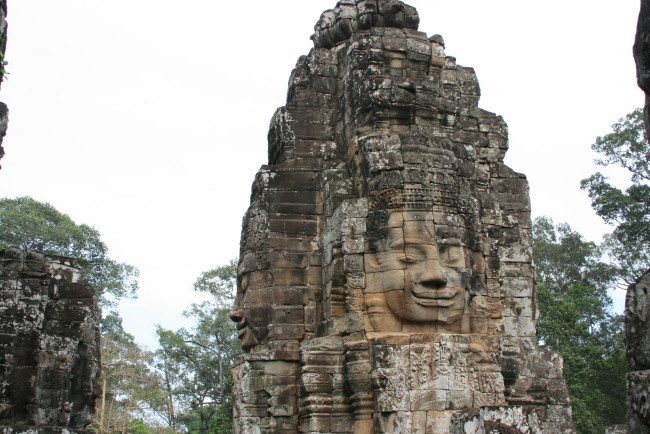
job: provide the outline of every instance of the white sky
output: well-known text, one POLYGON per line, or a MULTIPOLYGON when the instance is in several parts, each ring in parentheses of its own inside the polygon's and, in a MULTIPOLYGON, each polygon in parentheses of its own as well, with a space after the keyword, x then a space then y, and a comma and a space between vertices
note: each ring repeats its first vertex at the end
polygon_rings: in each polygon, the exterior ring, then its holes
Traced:
MULTIPOLYGON (((266 135, 271 114, 285 102, 288 77, 299 56, 309 52, 311 31, 321 12, 335 6, 336 0, 182 0, 9 0, 9 33, 7 55, 9 76, 0 95, 10 108, 10 122, 0 174, 0 197, 30 195, 99 230, 114 259, 136 265, 141 271, 139 299, 120 306, 126 328, 140 341, 153 347, 155 323, 174 329, 185 324, 179 313, 197 297, 191 286, 200 272, 227 262, 238 254, 241 219, 246 209, 255 172, 267 161, 266 135)), ((421 15, 420 31, 444 36, 447 54, 456 57, 459 64, 476 68, 482 91, 481 107, 503 116, 510 128, 510 149, 505 162, 529 178, 534 216, 547 215, 569 224, 595 242, 608 229, 593 212, 578 182, 595 171, 590 146, 596 136, 608 133, 612 123, 644 102, 637 86, 632 51, 639 0, 456 0, 452 1, 410 0, 421 15)), ((619 312, 623 304, 620 290, 615 298, 619 312)))

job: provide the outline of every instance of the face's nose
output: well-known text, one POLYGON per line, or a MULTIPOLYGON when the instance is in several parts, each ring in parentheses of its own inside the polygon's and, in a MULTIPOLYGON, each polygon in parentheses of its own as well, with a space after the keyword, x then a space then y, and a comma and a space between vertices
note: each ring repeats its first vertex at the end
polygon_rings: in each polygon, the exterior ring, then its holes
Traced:
POLYGON ((440 288, 446 286, 447 282, 447 278, 445 270, 441 267, 438 261, 432 260, 434 261, 427 261, 425 270, 421 278, 422 283, 435 288, 440 288))
POLYGON ((234 322, 238 323, 242 320, 244 316, 244 312, 243 309, 238 308, 234 308, 230 311, 229 315, 230 319, 234 322))

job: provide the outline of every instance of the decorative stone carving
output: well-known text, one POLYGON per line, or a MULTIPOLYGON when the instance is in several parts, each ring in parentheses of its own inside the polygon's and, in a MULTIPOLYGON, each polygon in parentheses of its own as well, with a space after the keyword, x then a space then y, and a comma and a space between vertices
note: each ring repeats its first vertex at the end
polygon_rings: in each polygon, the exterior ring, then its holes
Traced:
POLYGON ((99 309, 93 288, 88 285, 75 283, 78 268, 74 260, 60 257, 52 258, 33 253, 24 254, 19 250, 9 249, 0 252, 0 385, 0 432, 5 433, 85 433, 87 425, 91 422, 95 407, 95 400, 99 395, 100 352, 99 309))
POLYGON ((401 2, 381 1, 341 1, 317 23, 313 51, 300 58, 291 76, 286 106, 275 113, 269 130, 269 165, 261 168, 253 184, 251 203, 243 221, 237 295, 231 316, 237 322, 245 353, 234 367, 235 432, 435 433, 470 432, 507 427, 507 432, 572 432, 571 413, 560 357, 537 347, 535 291, 527 179, 502 164, 508 146, 507 126, 500 117, 478 108, 480 90, 474 71, 445 56, 443 38, 418 32, 415 10, 401 2))
POLYGON ((627 385, 627 423, 629 432, 636 434, 650 433, 650 296, 648 292, 650 288, 650 270, 636 282, 628 288, 626 300, 625 323, 625 333, 627 353, 627 359, 630 366, 630 372, 626 375, 627 385))

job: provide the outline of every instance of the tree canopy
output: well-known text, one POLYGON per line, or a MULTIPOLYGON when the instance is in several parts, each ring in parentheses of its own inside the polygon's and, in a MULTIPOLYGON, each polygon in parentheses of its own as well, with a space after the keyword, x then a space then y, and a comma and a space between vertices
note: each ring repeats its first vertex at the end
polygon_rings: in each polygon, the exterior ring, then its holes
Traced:
POLYGON ((600 166, 617 166, 624 169, 629 173, 631 185, 624 190, 611 184, 606 176, 599 172, 581 181, 581 188, 588 192, 592 206, 598 215, 607 223, 615 226, 613 233, 607 237, 604 246, 616 266, 618 277, 625 286, 634 283, 650 266, 650 151, 645 131, 642 109, 637 109, 612 125, 612 132, 602 137, 597 137, 592 147, 601 157, 594 160, 600 166))
POLYGON ((138 270, 132 265, 117 262, 108 256, 108 249, 101 239, 99 231, 92 227, 84 224, 77 224, 66 214, 60 212, 48 203, 38 201, 26 196, 13 199, 6 198, 0 199, 0 248, 19 248, 25 251, 29 250, 47 254, 71 257, 77 259, 81 267, 80 274, 80 282, 91 284, 99 296, 103 307, 112 306, 121 298, 134 298, 138 288, 138 270))
POLYGON ((231 433, 232 427, 231 377, 230 367, 241 351, 236 329, 229 317, 229 311, 232 304, 236 271, 236 261, 232 260, 228 265, 217 267, 201 274, 194 285, 195 290, 211 294, 210 300, 199 303, 194 303, 184 313, 187 317, 195 319, 195 325, 191 329, 167 330, 159 326, 157 331, 160 347, 156 354, 163 377, 167 379, 168 406, 170 426, 178 427, 182 425, 189 431, 220 433, 231 433))
POLYGON ((541 217, 533 222, 533 251, 538 279, 538 303, 540 314, 538 325, 538 338, 542 346, 560 353, 564 359, 564 373, 571 399, 574 423, 578 433, 604 433, 607 426, 625 422, 625 375, 627 368, 623 338, 623 328, 622 315, 611 314, 612 301, 607 292, 614 282, 615 268, 601 261, 601 247, 594 243, 586 241, 566 223, 555 225, 551 218, 541 217))

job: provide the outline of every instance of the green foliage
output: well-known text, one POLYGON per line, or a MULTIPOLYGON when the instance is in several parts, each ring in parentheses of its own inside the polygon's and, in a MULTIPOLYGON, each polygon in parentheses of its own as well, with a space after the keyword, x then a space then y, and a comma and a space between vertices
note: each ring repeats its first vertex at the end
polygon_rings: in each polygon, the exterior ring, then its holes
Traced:
POLYGON ((220 308, 229 308, 232 304, 232 296, 234 287, 236 284, 237 262, 234 258, 226 265, 217 267, 202 273, 194 284, 194 291, 209 293, 214 299, 215 303, 218 303, 220 308))
POLYGON ((93 285, 103 306, 111 306, 123 298, 134 298, 138 287, 137 280, 138 270, 129 264, 119 263, 109 257, 106 245, 101 241, 99 231, 85 224, 78 225, 67 215, 61 213, 48 203, 39 202, 29 197, 20 197, 15 199, 0 199, 0 248, 19 248, 25 251, 30 250, 52 255, 58 255, 76 258, 81 266, 80 281, 93 285))
POLYGON ((538 274, 538 303, 540 314, 538 325, 538 337, 542 346, 560 353, 564 359, 564 373, 571 399, 574 423, 579 433, 603 433, 607 426, 625 422, 625 376, 627 369, 623 339, 623 327, 622 316, 610 314, 612 301, 607 294, 607 288, 612 285, 615 271, 611 266, 600 261, 600 248, 594 243, 584 241, 581 235, 565 224, 554 225, 551 219, 544 217, 535 220, 533 230, 534 256, 538 274))
POLYGON ((631 186, 624 190, 610 184, 605 176, 599 172, 581 181, 581 188, 587 190, 594 209, 607 223, 615 226, 613 233, 607 239, 605 248, 617 266, 618 276, 626 286, 632 283, 646 270, 650 267, 650 184, 650 150, 645 132, 642 109, 637 109, 611 126, 614 132, 598 138, 591 148, 603 157, 594 161, 601 166, 615 165, 625 169, 630 173, 631 186))
POLYGON ((176 402, 176 406, 169 404, 167 420, 174 420, 174 426, 183 426, 189 431, 219 433, 232 431, 231 376, 230 367, 240 352, 236 328, 229 318, 229 307, 232 303, 233 292, 236 272, 235 260, 227 265, 202 273, 195 285, 195 290, 207 292, 212 295, 211 299, 202 303, 193 304, 186 310, 185 315, 195 320, 195 326, 189 330, 182 328, 176 331, 167 330, 159 326, 157 332, 161 349, 156 354, 159 368, 168 385, 166 389, 170 402, 176 402))
POLYGON ((134 419, 130 421, 126 428, 126 434, 149 434, 152 432, 143 420, 138 418, 139 419, 134 419))
POLYGON ((561 223, 555 226, 553 220, 547 217, 540 217, 534 220, 533 230, 534 252, 536 270, 540 281, 565 296, 569 287, 577 282, 583 282, 588 285, 596 287, 602 297, 610 302, 607 296, 607 289, 612 283, 616 273, 613 267, 600 261, 603 252, 594 242, 585 242, 580 234, 572 230, 570 226, 565 223, 561 223))
POLYGON ((102 392, 93 421, 93 426, 99 433, 128 432, 138 433, 147 431, 142 431, 144 425, 133 419, 133 415, 144 415, 150 406, 149 402, 161 399, 160 384, 160 377, 149 368, 153 360, 153 354, 142 349, 135 341, 133 337, 123 329, 121 318, 112 312, 102 320, 102 369, 101 374, 102 392))

